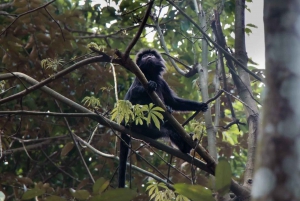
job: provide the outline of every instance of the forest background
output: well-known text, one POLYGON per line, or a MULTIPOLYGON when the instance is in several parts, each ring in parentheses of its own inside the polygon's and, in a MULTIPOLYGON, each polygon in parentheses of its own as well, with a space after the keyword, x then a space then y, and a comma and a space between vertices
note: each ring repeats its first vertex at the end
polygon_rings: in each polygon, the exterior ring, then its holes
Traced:
MULTIPOLYGON (((258 69, 256 63, 247 54, 245 43, 245 34, 250 35, 256 24, 245 24, 245 12, 249 11, 244 0, 228 0, 200 1, 196 0, 176 1, 113 0, 95 4, 88 0, 82 1, 70 0, 66 1, 22 0, 14 1, 2 0, 0 7, 0 107, 0 133, 1 137, 0 172, 0 183, 1 197, 8 200, 37 198, 45 200, 184 200, 251 200, 250 193, 254 171, 255 152, 259 121, 259 114, 262 107, 261 96, 265 80, 264 69, 258 69), (126 116, 124 110, 118 106, 136 75, 145 86, 147 82, 133 62, 135 55, 142 48, 156 48, 167 62, 167 72, 164 77, 171 87, 180 97, 209 103, 210 108, 207 112, 194 115, 182 129, 181 125, 194 113, 165 114, 165 118, 187 139, 192 132, 191 143, 196 149, 188 156, 173 148, 167 140, 156 141, 144 137, 137 133, 132 133, 132 137, 138 138, 132 143, 126 189, 116 189, 117 181, 119 131, 127 130, 111 119, 111 111, 117 107, 119 117, 126 116)), ((151 96, 155 104, 165 109, 153 92, 151 96)))

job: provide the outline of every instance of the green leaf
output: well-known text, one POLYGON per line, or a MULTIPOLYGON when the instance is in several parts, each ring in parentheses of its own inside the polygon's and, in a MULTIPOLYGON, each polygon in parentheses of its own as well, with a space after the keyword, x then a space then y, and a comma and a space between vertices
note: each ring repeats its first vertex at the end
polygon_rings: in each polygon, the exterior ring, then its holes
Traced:
POLYGON ((252 30, 248 28, 245 28, 245 33, 249 34, 252 33, 252 30))
POLYGON ((165 110, 162 108, 158 106, 156 107, 154 107, 153 110, 158 111, 164 112, 165 110))
POLYGON ((86 190, 78 190, 70 189, 70 191, 72 195, 73 196, 77 199, 81 200, 85 200, 88 199, 89 195, 90 197, 90 193, 86 190))
POLYGON ((114 109, 112 110, 111 115, 112 115, 111 119, 117 121, 117 123, 121 123, 124 119, 126 124, 129 122, 132 122, 133 118, 134 120, 134 115, 132 111, 132 104, 127 100, 119 100, 116 105, 114 109))
POLYGON ((158 116, 156 116, 153 114, 151 114, 151 118, 153 121, 155 125, 159 130, 160 128, 160 122, 157 117, 158 116))
POLYGON ((230 165, 226 159, 225 158, 221 158, 219 161, 218 165, 217 163, 215 178, 216 178, 215 182, 216 186, 216 189, 221 196, 224 195, 229 192, 230 189, 231 177, 232 174, 230 165))
POLYGON ((105 191, 103 194, 95 196, 90 199, 90 201, 129 201, 136 197, 137 193, 134 191, 130 189, 121 188, 119 189, 114 189, 105 191))
POLYGON ((34 189, 29 190, 24 193, 22 197, 23 200, 26 200, 31 199, 37 196, 39 196, 45 193, 45 190, 43 189, 34 188, 34 189))
POLYGON ((177 201, 191 201, 185 196, 181 195, 177 195, 176 200, 177 201))
POLYGON ((180 23, 180 28, 183 32, 187 32, 190 27, 190 22, 187 20, 181 20, 180 23))
POLYGON ((258 28, 256 25, 249 23, 247 24, 246 25, 246 26, 254 28, 258 28))
POLYGON ((154 111, 151 112, 160 119, 163 120, 163 116, 160 112, 154 111))
POLYGON ((103 179, 102 177, 98 179, 93 186, 93 193, 96 194, 101 193, 108 187, 109 183, 109 181, 104 179, 104 177, 103 179))
POLYGON ((177 193, 178 193, 185 196, 194 201, 214 201, 214 199, 210 190, 202 186, 198 185, 191 185, 180 183, 179 184, 175 184, 174 187, 177 193))
POLYGON ((63 198, 55 195, 51 195, 51 196, 46 197, 46 201, 65 201, 67 200, 63 198))

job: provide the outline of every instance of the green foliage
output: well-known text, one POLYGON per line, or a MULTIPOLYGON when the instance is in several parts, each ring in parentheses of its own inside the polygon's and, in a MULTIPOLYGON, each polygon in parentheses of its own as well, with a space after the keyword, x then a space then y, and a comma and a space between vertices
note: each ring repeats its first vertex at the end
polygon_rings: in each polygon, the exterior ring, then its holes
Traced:
POLYGON ((149 184, 146 189, 151 200, 158 201, 188 201, 190 200, 186 197, 182 195, 177 195, 171 190, 163 183, 150 182, 147 184, 149 184))
POLYGON ((214 201, 214 199, 210 190, 202 186, 198 185, 179 184, 178 184, 175 184, 174 187, 176 190, 176 192, 185 196, 194 201, 204 201, 202 200, 209 201, 214 201))
POLYGON ((89 198, 90 197, 90 193, 86 190, 78 190, 70 189, 70 193, 71 193, 73 197, 79 200, 85 200, 89 198))
POLYGON ((136 197, 137 193, 134 191, 130 189, 120 188, 122 189, 118 188, 120 189, 112 189, 108 190, 103 193, 99 194, 101 195, 94 196, 89 200, 91 201, 129 201, 136 197))
POLYGON ((92 43, 89 43, 87 47, 89 48, 93 48, 92 47, 98 50, 100 50, 100 47, 94 42, 90 42, 92 43))
POLYGON ((163 115, 160 113, 165 111, 161 108, 156 106, 152 103, 148 104, 150 105, 145 105, 147 116, 146 120, 148 125, 153 121, 155 126, 159 129, 160 129, 160 120, 163 120, 163 115))
POLYGON ((56 59, 46 58, 48 59, 43 59, 41 62, 42 69, 43 68, 47 69, 49 68, 55 71, 57 71, 58 66, 63 64, 64 60, 63 62, 63 59, 56 59))
POLYGON ((145 113, 147 112, 147 107, 142 105, 136 104, 137 105, 133 105, 133 113, 135 117, 133 118, 135 123, 135 125, 143 125, 145 119, 146 120, 148 119, 145 117, 145 113))
MULTIPOLYGON (((84 139, 92 139, 90 143, 104 153, 117 154, 116 139, 111 130, 86 117, 66 117, 69 127, 61 117, 45 116, 4 115, 0 120, 1 145, 3 153, 2 159, 3 163, 0 167, 1 177, 0 186, 5 186, 1 191, 10 196, 10 200, 33 199, 37 196, 41 200, 77 200, 81 199, 106 200, 132 200, 138 191, 140 196, 147 196, 143 186, 146 176, 134 170, 131 175, 132 190, 112 190, 110 186, 116 187, 116 178, 109 183, 107 178, 113 178, 117 163, 94 153, 89 149, 82 149, 81 153, 91 173, 96 179, 98 174, 104 176, 92 184, 85 167, 79 164, 79 154, 67 134, 70 130, 84 139), (30 190, 25 191, 24 185, 30 190), (46 180, 49 184, 41 183, 46 180)), ((147 7, 147 0, 117 0, 94 3, 96 1, 58 0, 42 9, 27 13, 16 19, 16 16, 37 8, 49 2, 45 0, 5 0, 1 3, 0 28, 1 32, 8 28, 0 37, 0 59, 1 73, 14 72, 21 72, 28 75, 38 81, 44 80, 49 74, 61 71, 63 63, 65 66, 97 54, 90 54, 89 48, 93 47, 115 57, 115 48, 123 52, 136 34, 147 7), (7 6, 2 3, 13 3, 7 6), (13 18, 17 20, 11 25, 13 18)), ((111 92, 115 85, 112 72, 106 63, 97 62, 83 66, 59 79, 54 79, 47 86, 73 101, 94 109, 108 116, 111 110, 111 118, 120 123, 140 125, 151 123, 160 129, 163 109, 152 104, 146 105, 132 105, 129 101, 117 102, 111 92)), ((201 42, 203 37, 195 27, 173 7, 165 2, 156 1, 151 12, 156 13, 169 53, 190 67, 202 60, 201 42)), ((221 128, 232 121, 228 100, 221 95, 221 116, 217 134, 218 155, 226 158, 230 164, 233 176, 240 178, 244 170, 247 157, 247 143, 248 127, 235 125, 226 130, 221 128)), ((21 98, 3 104, 1 111, 10 110, 22 110, 72 113, 79 112, 70 106, 53 100, 57 99, 41 90, 35 90, 21 98)), ((224 7, 220 19, 228 48, 234 49, 234 17, 235 0, 218 1, 220 0, 200 2, 206 14, 207 19, 214 19, 212 12, 224 2, 224 7)), ((168 70, 164 77, 168 83, 180 97, 201 101, 197 88, 192 88, 192 80, 197 80, 197 75, 191 78, 186 78, 178 74, 169 61, 163 54, 168 70)), ((150 195, 153 199, 188 200, 182 195, 192 195, 194 199, 210 200, 211 195, 209 190, 197 186, 179 187, 183 193, 179 195, 160 184, 149 189, 154 189, 150 195)), ((153 21, 149 18, 146 28, 132 50, 130 57, 133 59, 135 53, 142 48, 153 47, 164 53, 153 21)), ((5 98, 18 93, 31 86, 24 78, 0 80, 0 98, 5 98)), ((167 175, 169 167, 164 161, 169 161, 169 154, 155 150, 160 156, 148 154, 153 151, 146 147, 138 151, 148 161, 158 167, 163 174, 167 175)), ((134 75, 116 64, 117 89, 118 97, 123 98, 133 79, 134 75)), ((199 114, 185 129, 196 134, 195 136, 203 146, 207 148, 207 138, 203 115, 199 114)), ((214 82, 216 67, 216 55, 215 48, 210 48, 208 85, 209 97, 213 97, 215 90, 214 82)), ((199 22, 192 1, 179 1, 175 2, 196 22, 199 22)), ((237 118, 243 122, 247 122, 242 104, 232 97, 231 98, 237 118)), ((221 192, 227 181, 223 174, 231 175, 225 166, 220 174, 217 187, 221 192)), ((254 99, 260 100, 262 87, 259 82, 251 82, 254 99)), ((171 163, 185 175, 191 175, 191 168, 182 168, 183 160, 177 159, 171 163)), ((233 95, 237 94, 227 67, 225 71, 229 90, 233 95)), ((185 182, 186 178, 176 171, 171 171, 170 176, 176 182, 185 182)), ((197 178, 202 178, 195 182, 206 187, 210 185, 205 183, 206 175, 196 169, 197 178)), ((149 169, 138 157, 132 157, 132 163, 144 169, 149 169)), ((173 114, 182 123, 190 114, 173 114)), ((264 70, 258 70, 252 65, 249 69, 259 75, 264 74, 264 70)), ((255 25, 248 23, 245 32, 250 34, 255 25)), ((215 118, 214 102, 211 102, 212 118, 215 118)), ((140 141, 132 141, 133 148, 140 146, 140 141)), ((212 31, 209 25, 205 31, 212 37, 212 31)))
POLYGON ((224 9, 226 13, 232 15, 234 13, 235 9, 235 1, 233 0, 229 0, 225 1, 224 5, 224 9))
POLYGON ((230 165, 226 159, 224 158, 220 158, 216 168, 215 179, 215 189, 219 194, 221 197, 230 191, 231 177, 232 174, 230 165))
POLYGON ((103 177, 102 177, 98 179, 93 186, 93 194, 98 195, 96 194, 101 194, 108 186, 109 185, 109 181, 104 179, 103 177))
POLYGON ((52 194, 54 190, 53 191, 53 187, 52 189, 48 183, 41 184, 43 183, 40 182, 36 184, 33 189, 32 189, 25 191, 23 195, 22 196, 22 200, 28 200, 32 199, 36 197, 38 197, 46 193, 50 193, 52 194))
POLYGON ((87 96, 83 98, 82 103, 85 103, 83 104, 89 106, 87 107, 91 106, 93 108, 97 108, 101 106, 100 101, 100 99, 93 96, 87 96))
POLYGON ((135 116, 132 110, 133 107, 132 106, 131 102, 130 102, 126 100, 119 100, 116 104, 115 108, 112 110, 111 115, 111 119, 116 121, 117 123, 121 123, 124 119, 126 125, 128 122, 132 122, 135 116))
POLYGON ((43 189, 36 188, 29 190, 24 193, 22 197, 23 200, 27 200, 31 199, 35 197, 37 197, 45 193, 45 190, 43 189))
POLYGON ((117 121, 115 122, 120 123, 124 120, 126 125, 127 124, 133 122, 137 125, 143 125, 143 124, 145 120, 148 126, 152 121, 158 129, 160 129, 160 123, 163 119, 163 115, 160 113, 165 111, 161 108, 151 103, 148 105, 132 105, 130 101, 124 100, 119 100, 114 108, 111 113, 111 119, 117 121))

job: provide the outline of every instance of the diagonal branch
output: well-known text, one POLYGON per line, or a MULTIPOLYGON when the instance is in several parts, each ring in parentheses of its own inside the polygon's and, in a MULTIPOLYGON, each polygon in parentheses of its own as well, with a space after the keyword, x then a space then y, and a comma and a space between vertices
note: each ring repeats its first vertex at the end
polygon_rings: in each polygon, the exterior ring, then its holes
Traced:
MULTIPOLYGON (((101 57, 103 56, 94 56, 96 57, 89 58, 81 61, 71 66, 48 78, 40 82, 38 82, 34 85, 22 91, 8 97, 4 98, 0 100, 0 105, 7 102, 24 96, 35 90, 40 88, 46 85, 63 76, 75 70, 76 69, 88 64, 95 62, 109 62, 111 61, 106 58, 101 57)), ((1 75, 0 78, 1 81, 3 79, 1 75)))
MULTIPOLYGON (((66 104, 80 112, 85 113, 92 119, 107 127, 109 127, 120 132, 127 133, 131 133, 133 137, 143 140, 147 142, 152 146, 171 154, 188 162, 193 162, 194 165, 211 174, 215 173, 209 169, 206 164, 199 160, 181 152, 180 151, 165 145, 155 140, 136 133, 131 130, 129 130, 122 126, 106 118, 101 115, 96 114, 86 108, 62 95, 49 88, 49 87, 44 86, 39 89, 58 100, 66 104)), ((37 85, 38 81, 22 73, 14 72, 14 76, 8 73, 6 74, 0 74, 0 79, 7 79, 14 78, 17 76, 22 79, 33 85, 37 85)), ((42 115, 39 113, 35 112, 31 114, 42 115)), ((64 116, 63 114, 58 116, 64 116)), ((9 111, 6 112, 9 114, 9 111)), ((2 113, 5 114, 5 112, 2 113)))

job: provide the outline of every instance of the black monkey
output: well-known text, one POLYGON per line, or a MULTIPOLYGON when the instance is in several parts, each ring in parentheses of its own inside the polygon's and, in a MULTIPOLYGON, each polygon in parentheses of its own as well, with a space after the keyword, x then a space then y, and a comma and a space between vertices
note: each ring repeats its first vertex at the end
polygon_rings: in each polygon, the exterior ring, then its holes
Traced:
MULTIPOLYGON (((168 110, 183 111, 201 111, 205 112, 208 108, 207 103, 201 103, 180 98, 176 96, 162 76, 165 71, 165 62, 159 53, 155 50, 151 49, 141 50, 136 57, 136 62, 139 67, 149 82, 148 81, 147 91, 155 91, 160 98, 168 108, 168 110)), ((157 139, 163 137, 169 137, 172 143, 178 147, 183 153, 189 153, 192 147, 188 145, 170 124, 164 123, 161 127, 159 136, 156 132, 151 132, 151 130, 158 130, 155 126, 151 125, 148 127, 145 125, 133 125, 131 129, 137 132, 153 139, 157 139)), ((147 92, 137 78, 135 79, 125 96, 125 100, 129 100, 133 104, 139 104, 143 105, 151 103, 152 101, 147 92)), ((120 152, 119 177, 118 175, 119 188, 125 188, 125 181, 126 167, 128 152, 128 146, 130 142, 130 137, 125 133, 121 133, 121 138, 127 143, 125 144, 122 140, 120 143, 120 152)))

